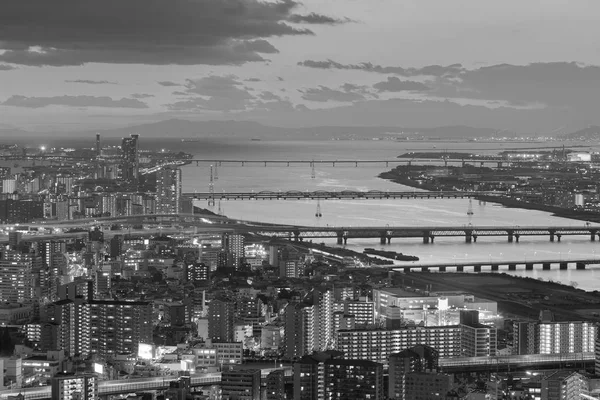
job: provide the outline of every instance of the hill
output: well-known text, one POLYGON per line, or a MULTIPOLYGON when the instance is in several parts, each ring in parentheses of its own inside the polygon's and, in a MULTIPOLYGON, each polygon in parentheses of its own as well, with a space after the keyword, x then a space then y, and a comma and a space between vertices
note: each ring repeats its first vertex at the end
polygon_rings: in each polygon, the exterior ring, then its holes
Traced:
POLYGON ((571 140, 577 140, 588 141, 586 140, 596 141, 600 140, 600 126, 596 126, 592 125, 580 130, 567 134, 561 136, 562 139, 571 140))

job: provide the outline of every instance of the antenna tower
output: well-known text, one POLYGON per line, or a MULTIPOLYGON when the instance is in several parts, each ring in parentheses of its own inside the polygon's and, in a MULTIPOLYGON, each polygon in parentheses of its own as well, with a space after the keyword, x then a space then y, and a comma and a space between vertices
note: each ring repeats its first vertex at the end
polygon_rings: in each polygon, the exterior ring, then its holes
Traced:
POLYGON ((311 163, 311 168, 312 166, 311 173, 311 178, 314 179, 315 179, 316 175, 314 160, 311 163))
POLYGON ((214 169, 214 179, 215 181, 218 180, 218 170, 217 168, 218 164, 215 164, 214 169))
POLYGON ((320 199, 318 199, 317 207, 316 211, 315 216, 318 218, 322 217, 321 207, 320 203, 320 199))

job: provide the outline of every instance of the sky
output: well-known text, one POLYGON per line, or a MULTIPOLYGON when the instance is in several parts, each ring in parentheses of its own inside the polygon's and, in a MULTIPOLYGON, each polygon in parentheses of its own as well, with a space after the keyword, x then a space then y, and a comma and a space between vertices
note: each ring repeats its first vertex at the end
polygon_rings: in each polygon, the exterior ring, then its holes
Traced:
POLYGON ((42 131, 110 128, 175 118, 195 120, 252 120, 271 125, 291 127, 328 125, 428 127, 458 125, 541 134, 563 133, 600 123, 597 107, 600 101, 600 1, 588 0, 267 0, 4 0, 0 6, 0 127, 42 131))

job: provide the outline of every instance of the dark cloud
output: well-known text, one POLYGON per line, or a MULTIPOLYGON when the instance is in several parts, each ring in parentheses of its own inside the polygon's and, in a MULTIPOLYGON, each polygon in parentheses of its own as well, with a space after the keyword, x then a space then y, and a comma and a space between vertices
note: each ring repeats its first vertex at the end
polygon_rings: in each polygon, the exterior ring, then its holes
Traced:
POLYGON ((464 68, 459 64, 455 64, 448 66, 431 65, 420 68, 408 68, 389 66, 382 66, 373 64, 368 62, 357 64, 342 64, 331 60, 323 61, 306 60, 298 63, 298 65, 311 68, 324 69, 355 70, 385 74, 393 74, 407 77, 420 76, 431 76, 440 77, 449 75, 454 76, 462 72, 464 68))
POLYGON ((293 27, 287 23, 294 17, 293 11, 299 4, 293 0, 281 0, 274 2, 255 0, 132 0, 119 0, 19 0, 3 2, 0 14, 0 48, 6 50, 0 57, 0 62, 37 66, 56 66, 79 65, 87 63, 120 63, 166 65, 172 64, 185 65, 203 64, 214 65, 238 65, 247 62, 264 60, 261 54, 270 54, 278 51, 264 39, 289 35, 313 35, 309 29, 293 27))
POLYGON ((10 65, 4 64, 0 64, 0 71, 7 71, 16 69, 17 68, 10 65))
POLYGON ((291 15, 288 20, 294 23, 320 24, 325 24, 332 25, 345 23, 352 22, 352 20, 346 18, 342 19, 339 19, 324 15, 318 14, 314 12, 306 15, 295 14, 291 15))
POLYGON ((130 96, 131 97, 135 99, 142 99, 155 97, 154 95, 150 94, 139 93, 135 93, 130 96))
POLYGON ((98 80, 65 80, 66 83, 78 83, 85 84, 100 85, 107 84, 111 85, 115 85, 118 83, 104 80, 96 81, 98 80))
POLYGON ((170 81, 160 81, 156 83, 160 84, 159 85, 167 87, 173 87, 184 86, 181 84, 170 81))
POLYGON ((261 79, 257 78, 249 78, 244 81, 248 82, 261 82, 261 79))
POLYGON ((330 101, 339 102, 352 102, 365 99, 365 96, 363 94, 355 92, 350 92, 333 89, 325 86, 320 86, 316 88, 311 88, 303 90, 299 90, 302 94, 302 98, 309 101, 320 102, 326 102, 330 101))
POLYGON ((426 91, 431 89, 428 86, 420 82, 410 81, 403 81, 396 77, 388 77, 386 81, 378 82, 372 86, 380 92, 389 92, 412 91, 426 91))
POLYGON ((13 95, 0 105, 9 106, 31 108, 42 108, 48 106, 55 105, 73 107, 99 107, 122 108, 138 108, 136 109, 149 108, 146 104, 136 99, 123 98, 119 100, 115 100, 109 97, 81 96, 66 96, 44 97, 28 97, 17 95, 13 95))
POLYGON ((281 77, 277 77, 278 79, 278 81, 283 81, 285 80, 281 77))

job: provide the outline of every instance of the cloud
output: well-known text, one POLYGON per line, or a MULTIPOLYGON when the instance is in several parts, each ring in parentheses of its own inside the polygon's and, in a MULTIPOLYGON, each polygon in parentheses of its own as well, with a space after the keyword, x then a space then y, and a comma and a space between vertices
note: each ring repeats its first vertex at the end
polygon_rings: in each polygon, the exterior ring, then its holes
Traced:
POLYGON ((269 91, 265 91, 258 95, 258 96, 260 99, 268 101, 273 100, 281 100, 281 97, 269 91))
POLYGON ((403 81, 396 77, 388 77, 386 81, 378 82, 372 86, 380 92, 389 92, 412 91, 426 91, 430 89, 428 86, 420 82, 410 81, 403 81))
POLYGON ((135 99, 142 99, 155 97, 155 96, 151 94, 137 93, 133 93, 135 94, 131 94, 130 98, 131 97, 135 99))
POLYGON ((261 79, 257 78, 249 78, 244 81, 248 82, 261 82, 261 79))
POLYGON ((242 83, 237 76, 233 75, 217 76, 214 75, 195 80, 187 79, 185 86, 185 94, 197 96, 188 100, 184 100, 168 105, 169 110, 201 110, 224 111, 244 110, 251 105, 251 100, 256 99, 248 90, 244 88, 242 83))
POLYGON ((313 35, 312 31, 287 24, 294 15, 293 11, 300 4, 294 0, 265 1, 255 0, 129 0, 125 3, 121 0, 20 0, 3 2, 0 17, 0 32, 1 48, 7 50, 0 55, 0 62, 34 66, 70 66, 91 63, 115 63, 169 65, 194 65, 198 64, 219 65, 237 65, 253 61, 264 61, 262 54, 271 54, 278 51, 265 39, 291 35, 313 35))
POLYGON ((288 21, 295 23, 320 24, 325 24, 332 25, 346 23, 353 21, 347 18, 339 19, 319 14, 313 12, 306 15, 294 14, 289 17, 288 21))
POLYGON ((97 81, 95 80, 65 80, 66 83, 78 83, 85 84, 100 85, 105 84, 116 85, 117 83, 104 80, 97 81))
POLYGON ((320 102, 326 102, 330 101, 339 102, 351 102, 365 99, 365 97, 362 93, 344 91, 333 89, 321 85, 316 88, 311 88, 303 90, 299 90, 302 94, 302 98, 309 101, 320 102))
POLYGON ((99 107, 122 108, 137 108, 135 109, 149 108, 146 104, 136 99, 123 98, 119 100, 114 100, 109 97, 81 96, 66 96, 44 97, 28 97, 17 95, 13 95, 0 105, 29 108, 42 108, 48 106, 55 105, 71 107, 99 107))
POLYGON ((407 77, 422 76, 431 76, 440 77, 448 75, 454 76, 462 72, 464 68, 459 64, 455 64, 447 66, 433 65, 427 66, 420 68, 408 68, 393 66, 385 66, 377 65, 367 62, 356 64, 342 64, 331 60, 323 61, 306 60, 306 61, 297 62, 299 66, 320 69, 358 70, 383 74, 393 74, 407 77))
POLYGON ((7 71, 16 69, 17 68, 10 65, 4 64, 0 64, 0 71, 7 71))
POLYGON ((173 87, 184 86, 181 84, 170 81, 160 81, 156 83, 160 84, 159 85, 167 87, 173 87))

